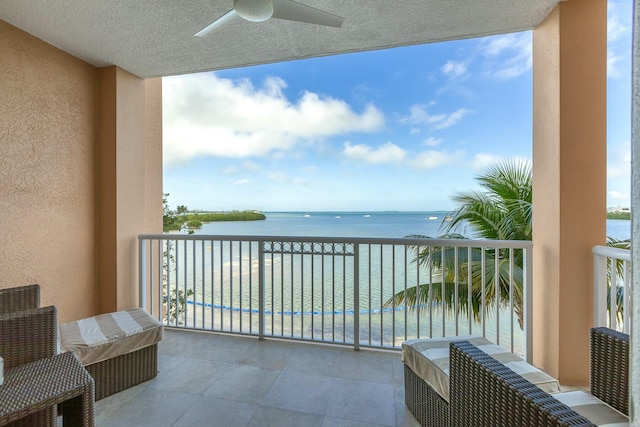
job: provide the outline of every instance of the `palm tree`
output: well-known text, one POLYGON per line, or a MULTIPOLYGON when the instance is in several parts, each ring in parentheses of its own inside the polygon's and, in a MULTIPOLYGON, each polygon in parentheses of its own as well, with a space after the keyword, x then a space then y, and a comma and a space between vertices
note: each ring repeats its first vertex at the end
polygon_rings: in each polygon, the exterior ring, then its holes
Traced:
POLYGON ((500 163, 491 167, 483 174, 476 178, 485 191, 459 194, 452 198, 462 205, 448 216, 451 221, 443 220, 441 228, 447 233, 463 228, 466 223, 471 227, 476 237, 494 240, 532 240, 531 220, 532 216, 532 174, 531 163, 524 161, 512 160, 500 163))
MULTIPOLYGON (((413 309, 430 302, 443 303, 444 308, 452 312, 455 308, 467 310, 470 303, 476 321, 481 317, 484 275, 484 306, 489 307, 495 304, 506 305, 512 300, 521 328, 523 324, 523 294, 523 250, 513 252, 513 275, 511 275, 511 264, 508 250, 485 250, 482 263, 483 254, 480 248, 472 248, 470 260, 467 248, 415 248, 417 262, 441 280, 436 283, 422 284, 397 293, 386 302, 385 306, 397 307, 404 304, 413 309), (471 277, 471 301, 468 297, 469 277, 471 277), (457 272, 455 266, 456 250, 457 254, 457 272), (509 277, 513 277, 513 288, 509 277), (456 292, 456 275, 458 288, 456 292)), ((462 205, 442 220, 441 229, 446 233, 439 238, 463 239, 468 238, 457 232, 469 227, 474 237, 493 240, 531 240, 532 172, 530 162, 513 160, 500 163, 490 168, 476 179, 485 191, 457 194, 453 199, 462 205)), ((413 235, 412 238, 427 237, 413 235)))
MULTIPOLYGON (((496 304, 496 298, 501 306, 507 306, 513 300, 514 310, 522 328, 523 320, 522 251, 513 251, 513 267, 510 261, 509 252, 501 249, 497 249, 498 263, 496 270, 496 249, 485 250, 484 255, 481 248, 471 248, 471 252, 467 248, 441 247, 422 247, 422 249, 414 248, 417 253, 417 260, 427 271, 431 270, 432 282, 408 288, 406 292, 402 291, 398 292, 385 303, 386 307, 401 307, 406 302, 410 310, 429 304, 429 302, 442 303, 446 310, 452 312, 457 309, 456 314, 467 311, 471 305, 473 315, 478 322, 481 316, 483 295, 486 309, 496 304), (471 299, 468 298, 468 283, 471 283, 471 299), (499 295, 496 296, 496 280, 499 295), (441 287, 444 280, 444 295, 441 287)), ((460 235, 445 235, 440 238, 466 238, 460 235)))
MULTIPOLYGON (((482 282, 484 276, 484 306, 489 307, 496 305, 507 306, 512 301, 521 329, 523 325, 523 250, 517 250, 511 253, 507 250, 485 250, 484 274, 481 248, 472 248, 470 260, 466 249, 422 247, 415 247, 416 261, 440 281, 419 285, 397 293, 384 303, 386 307, 398 307, 406 304, 411 310, 431 302, 442 303, 447 311, 467 310, 470 303, 475 320, 480 320, 483 296, 482 282), (467 296, 470 276, 471 300, 467 296), (456 272, 455 262, 456 250, 458 260, 456 272), (500 295, 496 299, 496 289, 500 295), (510 259, 513 255, 513 268, 510 259), (458 287, 456 292, 456 275, 458 287), (498 267, 496 272, 496 256, 498 267)), ((441 229, 445 234, 439 238, 462 239, 469 238, 457 232, 469 227, 472 237, 493 240, 532 240, 532 171, 530 162, 513 160, 499 163, 476 178, 485 191, 457 194, 453 199, 462 205, 442 220, 441 229)), ((630 240, 618 240, 608 237, 607 246, 630 250, 630 240)), ((613 270, 609 266, 608 283, 623 275, 623 266, 620 261, 613 270)), ((616 297, 619 317, 623 316, 622 287, 617 287, 616 297)), ((411 238, 430 238, 412 234, 411 238)))

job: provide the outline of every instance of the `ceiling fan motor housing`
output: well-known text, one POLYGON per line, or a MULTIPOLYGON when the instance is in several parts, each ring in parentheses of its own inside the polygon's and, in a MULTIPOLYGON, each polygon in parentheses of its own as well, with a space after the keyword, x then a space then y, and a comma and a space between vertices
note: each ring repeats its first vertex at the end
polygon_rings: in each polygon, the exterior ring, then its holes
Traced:
POLYGON ((273 14, 273 0, 234 0, 234 7, 237 14, 244 19, 253 22, 261 22, 270 18, 273 14))

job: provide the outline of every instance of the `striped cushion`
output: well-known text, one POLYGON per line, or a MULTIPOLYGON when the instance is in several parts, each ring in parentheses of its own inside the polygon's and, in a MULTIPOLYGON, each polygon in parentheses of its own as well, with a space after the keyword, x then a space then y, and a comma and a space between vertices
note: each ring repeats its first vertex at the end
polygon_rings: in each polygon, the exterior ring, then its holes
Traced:
POLYGON ((402 360, 408 366, 448 403, 449 399, 449 372, 450 368, 449 357, 449 346, 450 342, 468 341, 512 370, 548 393, 556 393, 560 391, 560 387, 558 381, 547 374, 531 365, 512 353, 480 336, 472 335, 431 339, 421 339, 405 341, 402 345, 402 360))
POLYGON ((583 391, 573 391, 569 392, 556 394, 553 397, 566 405, 598 426, 607 427, 625 427, 629 425, 629 421, 628 417, 618 411, 590 394, 583 391))
POLYGON ((159 342, 163 336, 163 328, 160 322, 150 316, 142 309, 134 309, 96 316, 59 325, 59 334, 62 348, 66 351, 74 352, 85 366, 100 362, 159 342))

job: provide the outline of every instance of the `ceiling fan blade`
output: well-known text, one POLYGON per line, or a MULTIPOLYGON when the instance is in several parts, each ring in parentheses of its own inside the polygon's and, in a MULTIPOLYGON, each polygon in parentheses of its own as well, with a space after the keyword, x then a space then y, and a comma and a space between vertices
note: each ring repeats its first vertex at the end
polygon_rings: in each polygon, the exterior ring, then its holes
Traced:
POLYGON ((273 0, 273 18, 309 23, 319 25, 335 27, 341 27, 345 18, 291 0, 273 0))
POLYGON ((237 16, 235 9, 233 9, 228 12, 195 34, 194 36, 199 37, 205 37, 209 34, 222 26, 237 16))

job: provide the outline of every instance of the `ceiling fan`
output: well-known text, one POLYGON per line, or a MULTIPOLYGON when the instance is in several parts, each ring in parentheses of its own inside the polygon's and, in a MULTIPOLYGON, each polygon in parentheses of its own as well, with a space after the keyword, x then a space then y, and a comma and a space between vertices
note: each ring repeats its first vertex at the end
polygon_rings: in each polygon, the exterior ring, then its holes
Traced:
POLYGON ((326 26, 336 27, 341 28, 344 18, 316 8, 291 0, 234 0, 234 8, 195 34, 198 37, 204 37, 221 26, 238 16, 248 21, 255 22, 261 22, 272 18, 302 22, 326 26))

